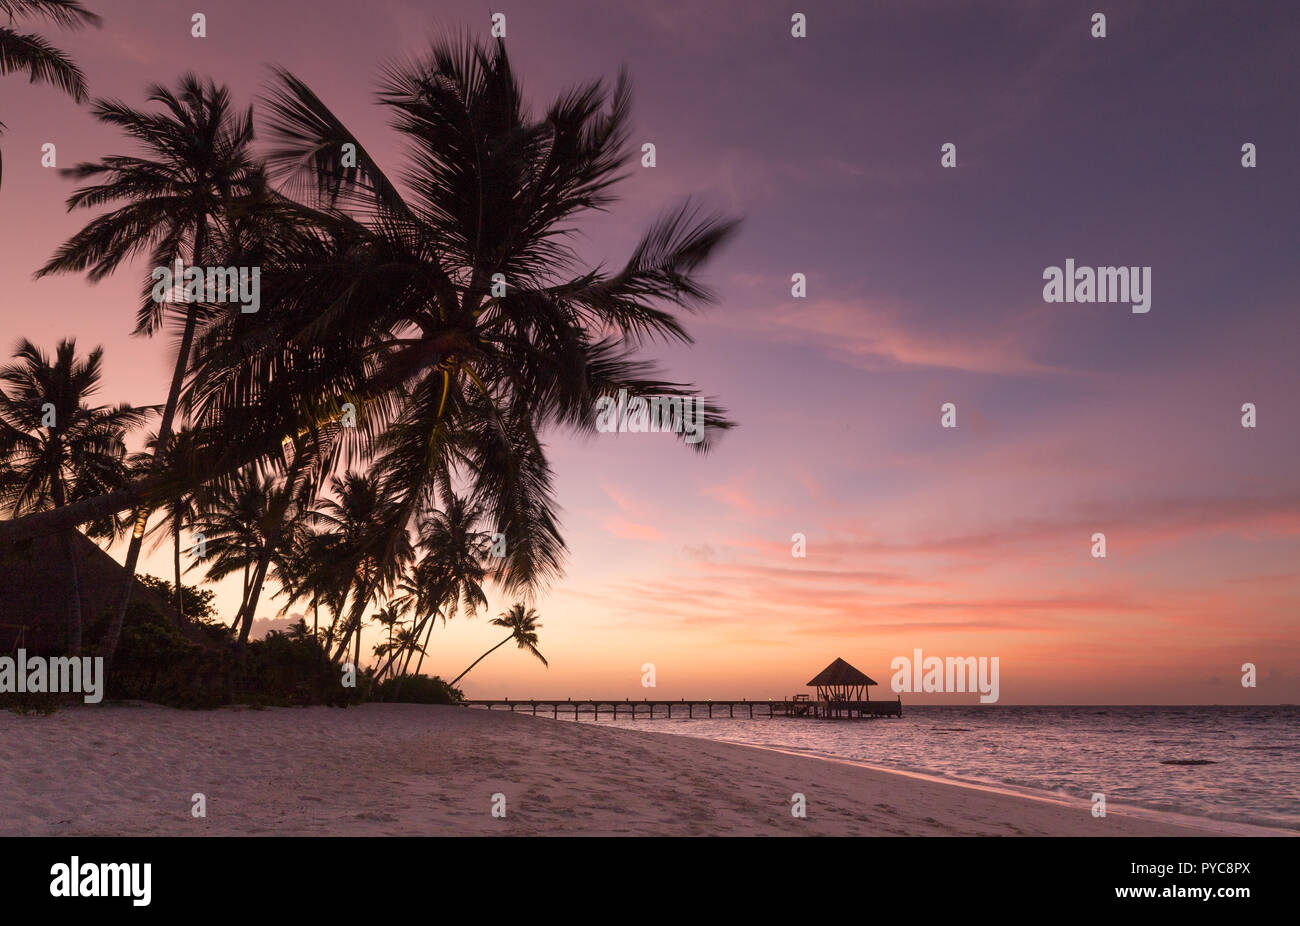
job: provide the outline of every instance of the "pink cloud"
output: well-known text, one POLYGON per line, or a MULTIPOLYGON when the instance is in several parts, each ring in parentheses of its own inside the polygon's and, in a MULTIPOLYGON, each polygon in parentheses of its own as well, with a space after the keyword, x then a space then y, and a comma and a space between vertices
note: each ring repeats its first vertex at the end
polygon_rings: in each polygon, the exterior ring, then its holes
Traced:
POLYGON ((603 525, 606 530, 619 538, 634 540, 662 540, 662 534, 658 529, 650 525, 639 524, 631 522, 621 518, 614 517, 606 520, 603 525))

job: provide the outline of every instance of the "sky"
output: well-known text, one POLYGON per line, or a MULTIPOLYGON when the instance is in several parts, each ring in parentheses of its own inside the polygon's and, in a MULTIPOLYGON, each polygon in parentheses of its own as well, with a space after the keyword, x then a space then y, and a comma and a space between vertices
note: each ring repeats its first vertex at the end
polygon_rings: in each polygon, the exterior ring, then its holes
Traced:
MULTIPOLYGON (((593 263, 619 264, 648 221, 686 196, 744 219, 740 234, 704 274, 719 302, 687 323, 695 344, 650 349, 672 376, 719 398, 739 425, 703 457, 666 434, 547 435, 569 556, 564 577, 535 598, 549 669, 511 645, 495 651, 462 682, 469 697, 785 698, 838 656, 879 681, 872 697, 892 699, 890 662, 902 655, 998 657, 1001 704, 1300 702, 1300 376, 1296 365, 1300 170, 1300 8, 1285 3, 1207 4, 832 2, 475 3, 404 0, 207 0, 207 38, 190 37, 192 5, 158 0, 88 0, 105 19, 102 30, 44 33, 85 69, 93 95, 142 104, 146 86, 194 71, 229 84, 238 100, 254 102, 275 63, 304 78, 394 174, 402 153, 372 96, 381 64, 448 30, 488 35, 492 8, 505 13, 511 60, 537 110, 569 86, 628 67, 635 91, 633 147, 656 145, 655 167, 632 163, 613 210, 581 222, 578 250, 593 263), (1151 310, 1136 314, 1125 304, 1044 301, 1044 269, 1074 265, 1151 267, 1151 310), (790 35, 793 11, 807 15, 806 38, 790 35), (1105 38, 1092 37, 1094 11, 1107 14, 1105 38), (941 427, 943 404, 956 406, 956 428, 941 427), (1243 664, 1256 666, 1257 687, 1242 687, 1243 664), (1255 404, 1256 427, 1242 427, 1243 403, 1255 404), (956 167, 940 165, 945 143, 955 144, 956 167), (1245 143, 1255 145, 1257 167, 1241 166, 1245 143), (792 296, 792 274, 805 275, 806 296, 792 296), (1094 533, 1105 534, 1106 557, 1093 557, 1094 533)), ((170 337, 130 337, 142 265, 95 285, 75 276, 33 280, 32 274, 90 215, 64 212, 73 184, 40 164, 42 144, 55 143, 59 167, 131 150, 129 143, 54 90, 0 78, 4 173, 0 196, 0 348, 26 337, 50 349, 61 336, 106 349, 102 402, 162 403, 175 353, 170 337)), ((450 679, 503 636, 486 620, 514 602, 491 590, 489 612, 435 629, 425 668, 450 679)), ((904 703, 974 703, 973 694, 907 694, 904 703)), ((146 555, 142 571, 171 577, 169 547, 146 555)), ((238 608, 238 578, 217 587, 225 620, 238 608)), ((275 620, 282 601, 264 596, 258 619, 275 620)))

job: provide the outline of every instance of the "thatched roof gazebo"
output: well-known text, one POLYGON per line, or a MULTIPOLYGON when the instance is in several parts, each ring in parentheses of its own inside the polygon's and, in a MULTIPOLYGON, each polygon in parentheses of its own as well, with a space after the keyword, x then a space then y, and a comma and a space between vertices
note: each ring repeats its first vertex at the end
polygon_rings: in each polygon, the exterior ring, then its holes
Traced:
POLYGON ((807 687, 815 687, 818 701, 869 701, 868 687, 878 683, 841 658, 837 658, 820 673, 807 683, 807 687))

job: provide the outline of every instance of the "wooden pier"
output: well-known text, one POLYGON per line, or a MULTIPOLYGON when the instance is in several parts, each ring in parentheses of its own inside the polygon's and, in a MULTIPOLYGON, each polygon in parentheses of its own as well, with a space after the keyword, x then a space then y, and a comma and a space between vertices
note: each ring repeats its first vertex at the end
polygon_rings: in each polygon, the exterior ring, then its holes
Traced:
POLYGON ((788 700, 751 701, 745 700, 663 700, 567 699, 563 701, 544 699, 470 699, 459 703, 465 706, 492 709, 500 708, 530 712, 534 715, 550 713, 557 719, 562 714, 578 719, 580 715, 590 715, 596 721, 603 712, 615 718, 648 719, 741 717, 748 718, 802 717, 816 719, 872 719, 880 717, 902 717, 901 697, 894 701, 788 700))

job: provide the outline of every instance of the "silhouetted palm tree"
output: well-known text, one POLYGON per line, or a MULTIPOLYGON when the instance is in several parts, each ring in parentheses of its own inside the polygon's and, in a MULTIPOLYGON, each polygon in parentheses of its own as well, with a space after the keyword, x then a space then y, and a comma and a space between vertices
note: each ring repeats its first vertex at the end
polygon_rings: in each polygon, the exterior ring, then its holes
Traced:
MULTIPOLYGON (((228 484, 214 488, 199 505, 192 522, 193 531, 205 537, 205 559, 194 563, 191 568, 204 568, 208 580, 215 582, 242 571, 243 575, 240 609, 238 613, 241 617, 252 586, 252 572, 261 555, 269 529, 271 498, 274 492, 274 481, 251 467, 236 475, 228 484)), ((232 627, 238 629, 237 618, 232 627)))
MULTIPOLYGON (((560 97, 539 119, 528 114, 503 45, 477 46, 467 41, 437 44, 428 57, 389 68, 379 94, 407 148, 404 190, 388 179, 361 143, 305 84, 282 70, 269 100, 274 144, 267 162, 306 203, 301 216, 313 228, 274 242, 263 269, 263 313, 226 316, 202 337, 193 397, 200 414, 234 408, 256 409, 257 420, 287 432, 299 421, 350 400, 360 415, 350 439, 370 460, 401 512, 394 529, 404 530, 419 513, 437 508, 451 483, 464 483, 468 498, 507 542, 499 577, 507 589, 544 582, 558 573, 564 546, 555 521, 550 471, 539 433, 547 425, 594 431, 596 398, 618 393, 696 396, 689 386, 660 381, 635 352, 648 339, 690 340, 672 309, 695 307, 710 300, 696 273, 736 225, 687 206, 671 210, 647 231, 623 268, 610 272, 584 267, 568 243, 569 226, 585 212, 606 207, 627 156, 629 93, 624 80, 611 92, 597 82, 560 97), (266 382, 293 383, 298 392, 265 389, 266 382)), ((701 449, 730 422, 710 410, 701 449)))
MULTIPOLYGON (((608 271, 583 265, 568 242, 583 214, 609 206, 628 155, 630 97, 625 79, 611 90, 598 82, 568 92, 536 116, 529 112, 502 44, 476 45, 466 40, 437 43, 425 58, 393 66, 385 73, 379 101, 391 114, 407 155, 402 188, 392 182, 350 131, 304 83, 281 71, 269 102, 276 145, 269 161, 302 205, 267 197, 273 234, 254 235, 262 274, 262 311, 214 313, 197 336, 186 402, 196 429, 225 431, 232 456, 229 468, 275 455, 271 443, 284 434, 311 442, 352 403, 357 427, 338 427, 321 459, 339 457, 348 466, 369 466, 396 510, 385 522, 393 546, 423 514, 438 508, 457 484, 507 545, 498 578, 507 589, 543 584, 559 573, 564 547, 556 519, 550 468, 542 438, 547 427, 594 432, 597 399, 618 394, 697 396, 690 385, 665 382, 639 352, 653 339, 690 341, 679 315, 711 301, 698 272, 735 229, 735 221, 703 215, 688 204, 669 210, 645 232, 624 265, 608 271)), ((0 531, 0 543, 136 503, 147 482, 119 495, 0 531)), ((731 423, 709 404, 701 452, 731 423)))
MULTIPOLYGON (((147 532, 157 538, 155 549, 168 536, 173 540, 174 578, 174 605, 179 616, 185 618, 181 560, 182 537, 185 525, 192 520, 196 512, 197 495, 201 488, 194 492, 175 495, 167 500, 163 506, 167 516, 147 532)), ((167 470, 176 472, 183 478, 184 474, 192 470, 196 455, 201 452, 194 432, 185 426, 173 433, 170 445, 158 463, 167 470)), ((155 433, 145 444, 156 453, 158 438, 155 433)), ((143 455, 138 465, 147 466, 154 461, 152 457, 143 455)))
MULTIPOLYGON (((424 639, 415 673, 421 669, 425 651, 436 619, 446 620, 455 616, 462 604, 470 616, 488 604, 482 586, 488 571, 491 536, 477 528, 482 512, 458 495, 448 494, 443 510, 432 512, 419 520, 417 546, 424 554, 402 579, 398 589, 411 602, 416 622, 411 640, 424 639)), ((414 651, 407 649, 401 671, 404 675, 414 651)))
MULTIPOLYGON (((97 348, 83 359, 76 358, 75 340, 59 341, 53 361, 25 338, 18 344, 14 362, 0 370, 0 506, 12 517, 51 507, 56 507, 117 489, 129 478, 129 467, 123 435, 143 422, 151 409, 86 405, 86 400, 97 391, 102 372, 102 348, 97 348)), ((60 542, 70 573, 68 648, 73 655, 81 651, 81 617, 79 572, 73 543, 75 528, 67 528, 59 533, 60 542)), ((87 532, 94 537, 112 537, 124 527, 120 519, 110 516, 91 523, 87 532)))
POLYGON ((240 608, 232 624, 240 644, 247 642, 266 575, 273 565, 286 574, 291 571, 294 546, 305 514, 297 501, 302 492, 295 482, 296 469, 291 466, 288 475, 274 476, 251 466, 226 483, 209 487, 193 521, 194 530, 204 535, 209 559, 206 564, 208 580, 217 581, 243 570, 243 591, 240 608))
POLYGON ((85 9, 78 0, 0 0, 0 16, 8 21, 0 25, 0 75, 16 72, 28 73, 31 83, 44 83, 53 85, 80 103, 87 99, 87 87, 84 74, 70 58, 39 35, 14 30, 14 20, 40 18, 67 29, 78 29, 87 25, 99 26, 101 20, 97 15, 85 9))
MULTIPOLYGON (((387 641, 374 644, 373 653, 379 658, 399 651, 399 645, 395 640, 395 633, 399 629, 404 632, 405 639, 409 639, 411 627, 401 626, 410 607, 409 601, 397 600, 389 603, 374 614, 371 619, 387 629, 387 641)), ((380 673, 376 673, 375 680, 380 679, 380 673)))
MULTIPOLYGON (((240 115, 233 110, 228 89, 190 74, 181 78, 176 92, 157 84, 148 89, 147 101, 162 105, 163 112, 140 111, 113 100, 96 100, 92 111, 97 120, 119 128, 142 147, 141 155, 114 156, 61 171, 66 176, 92 183, 75 191, 67 203, 69 209, 113 206, 64 243, 37 275, 85 271, 92 282, 104 278, 133 256, 147 252, 153 267, 170 267, 175 259, 188 257, 189 266, 204 266, 211 253, 211 239, 232 240, 230 225, 243 200, 256 194, 263 184, 260 165, 252 156, 253 123, 251 107, 240 115)), ((136 334, 155 334, 169 311, 183 318, 180 343, 155 447, 168 447, 202 307, 200 302, 155 301, 149 284, 137 315, 136 334)), ((149 505, 139 507, 125 565, 125 584, 106 642, 106 658, 111 659, 127 608, 149 511, 149 505)))
POLYGON ((359 666, 364 608, 392 591, 413 554, 409 538, 404 530, 395 530, 393 522, 398 512, 392 501, 383 494, 381 483, 375 475, 349 471, 331 481, 332 497, 323 498, 310 515, 311 522, 325 527, 337 536, 335 568, 347 584, 341 600, 351 600, 333 659, 340 660, 355 635, 353 664, 359 666))
POLYGON ((489 622, 495 626, 509 628, 512 633, 477 659, 449 684, 453 687, 473 668, 488 655, 504 644, 515 641, 519 648, 529 650, 545 667, 550 665, 537 648, 538 636, 536 632, 542 626, 534 609, 527 608, 522 604, 516 604, 510 610, 489 622))

